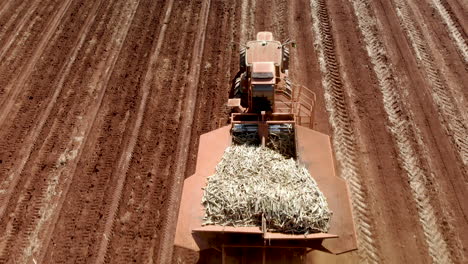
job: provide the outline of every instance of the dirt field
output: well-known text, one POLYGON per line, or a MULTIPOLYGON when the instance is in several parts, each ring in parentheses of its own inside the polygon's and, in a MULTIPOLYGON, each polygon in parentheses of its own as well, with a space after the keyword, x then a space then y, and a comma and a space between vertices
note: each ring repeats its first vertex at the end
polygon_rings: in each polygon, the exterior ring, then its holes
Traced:
MULTIPOLYGON (((226 115, 223 106, 227 100, 232 81, 238 70, 238 44, 254 38, 257 31, 271 31, 278 40, 294 39, 299 46, 291 51, 292 82, 306 86, 317 94, 314 129, 331 136, 339 175, 349 182, 359 247, 358 251, 336 256, 313 252, 308 255, 309 262, 316 260, 330 263, 468 263, 468 21, 468 2, 460 0, 243 0, 233 1, 211 0, 83 0, 40 0, 24 1, 6 0, 0 2, 0 263, 189 263, 198 261, 199 254, 172 247, 179 200, 183 179, 194 171, 199 136, 226 123, 226 115)), ((218 253, 207 250, 201 257, 218 253)))

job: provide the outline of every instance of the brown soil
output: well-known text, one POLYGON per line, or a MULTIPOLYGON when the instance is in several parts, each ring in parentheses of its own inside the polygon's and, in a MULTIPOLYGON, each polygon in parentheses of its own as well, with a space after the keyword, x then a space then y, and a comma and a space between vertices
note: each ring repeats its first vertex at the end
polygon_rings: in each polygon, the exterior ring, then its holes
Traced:
POLYGON ((458 0, 363 1, 288 0, 241 0, 237 1, 207 0, 161 0, 67 1, 45 0, 21 1, 8 0, 0 2, 0 263, 164 263, 220 262, 220 252, 209 250, 199 253, 172 246, 182 180, 194 172, 199 136, 228 122, 224 106, 238 68, 238 43, 254 37, 258 30, 272 31, 278 40, 295 39, 299 46, 291 51, 292 82, 306 86, 317 95, 314 129, 332 136, 338 174, 349 181, 360 250, 337 256, 316 252, 307 255, 308 262, 339 263, 379 262, 386 263, 465 263, 468 258, 468 204, 467 143, 468 126, 467 105, 468 63, 445 21, 450 20, 466 45, 467 5, 458 0), (440 2, 447 13, 444 19, 434 2, 440 2), (369 27, 363 26, 365 16, 377 22, 369 27), (379 48, 378 59, 368 56, 379 48))

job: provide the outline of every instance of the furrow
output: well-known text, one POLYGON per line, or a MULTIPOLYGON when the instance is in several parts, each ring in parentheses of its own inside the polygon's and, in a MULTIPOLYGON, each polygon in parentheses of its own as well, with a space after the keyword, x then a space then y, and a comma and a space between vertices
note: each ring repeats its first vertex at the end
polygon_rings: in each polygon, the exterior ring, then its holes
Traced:
POLYGON ((173 7, 180 12, 170 17, 171 24, 167 31, 168 39, 177 29, 185 33, 180 34, 177 42, 166 40, 160 48, 165 51, 159 60, 166 62, 157 66, 158 75, 154 77, 152 98, 157 98, 144 115, 148 117, 159 116, 159 122, 147 123, 142 129, 140 135, 149 135, 145 137, 141 136, 138 143, 140 147, 135 152, 135 160, 132 160, 130 175, 136 175, 132 179, 132 184, 126 185, 127 190, 136 189, 136 186, 141 186, 140 191, 135 191, 131 203, 125 203, 120 214, 120 220, 131 211, 131 215, 126 222, 120 224, 116 229, 121 233, 129 234, 128 239, 115 241, 113 253, 118 251, 118 246, 123 244, 130 246, 135 242, 135 237, 138 236, 137 240, 146 250, 142 251, 132 248, 129 255, 124 257, 112 257, 111 263, 116 262, 126 262, 135 261, 139 262, 143 259, 149 262, 155 262, 158 257, 158 250, 163 242, 160 233, 162 224, 165 220, 163 213, 168 205, 167 198, 171 179, 173 175, 176 157, 174 147, 179 137, 180 120, 186 91, 187 77, 173 76, 172 71, 186 73, 190 70, 189 60, 192 55, 189 48, 193 46, 195 32, 190 30, 195 28, 200 10, 200 6, 193 2, 182 7, 180 2, 173 7), (125 228, 130 224, 138 225, 138 229, 130 230, 125 228), (149 175, 142 181, 138 175, 149 175), (140 153, 155 153, 152 155, 144 155, 140 153), (148 131, 160 131, 160 133, 152 133, 148 131), (137 204, 145 204, 144 209, 137 204), (167 104, 167 102, 174 102, 174 104, 167 104))
POLYGON ((4 25, 1 26, 0 33, 0 51, 2 54, 0 61, 0 95, 0 108, 4 105, 11 91, 12 86, 21 73, 22 68, 26 67, 29 60, 36 51, 35 46, 41 39, 48 24, 53 17, 53 15, 60 6, 60 2, 56 0, 46 0, 45 4, 43 0, 38 0, 30 3, 23 1, 15 1, 25 3, 26 7, 20 6, 12 6, 0 21, 0 25, 5 22, 5 19, 9 18, 4 25), (43 2, 38 6, 38 2, 43 2))
POLYGON ((250 20, 252 13, 240 6, 236 12, 235 4, 227 3, 217 4, 219 0, 217 2, 213 3, 208 22, 207 35, 214 34, 220 27, 225 34, 207 40, 205 47, 202 63, 205 67, 201 71, 200 76, 200 83, 198 87, 196 109, 192 129, 192 139, 190 149, 190 161, 187 170, 192 173, 195 169, 196 163, 196 158, 200 135, 211 131, 222 126, 227 125, 227 121, 229 116, 226 111, 225 104, 231 87, 226 83, 232 83, 233 76, 237 75, 239 64, 239 54, 237 49, 228 50, 222 54, 216 52, 217 47, 223 46, 227 47, 231 43, 236 43, 236 39, 245 44, 245 39, 252 34, 252 28, 250 26, 241 32, 234 32, 238 22, 241 28, 245 19, 250 20), (219 21, 219 27, 212 26, 219 21), (211 105, 206 105, 205 101, 210 101, 211 105), (238 12, 241 16, 236 16, 238 12))
MULTIPOLYGON (((25 1, 25 6, 29 6, 26 14, 22 17, 20 21, 16 21, 16 16, 22 12, 17 12, 11 17, 9 21, 4 27, 6 29, 10 27, 12 23, 15 23, 15 30, 8 35, 9 37, 2 46, 0 50, 0 61, 2 61, 3 60, 6 53, 10 48, 13 43, 17 42, 17 40, 19 32, 21 32, 23 28, 27 23, 28 22, 32 24, 33 19, 31 19, 31 16, 36 9, 39 4, 40 1, 34 1, 31 5, 27 5, 25 1)), ((21 10, 22 6, 18 8, 21 10)))
MULTIPOLYGON (((20 28, 23 23, 22 19, 29 14, 23 14, 23 12, 27 12, 35 8, 35 3, 31 4, 25 1, 21 1, 17 6, 10 7, 11 1, 0 11, 0 25, 2 25, 0 32, 0 43, 6 42, 10 39, 17 35, 15 29, 20 28), (3 13, 8 11, 13 13, 3 13), (26 9, 29 7, 31 9, 26 9)), ((1 44, 0 55, 5 48, 1 44)))
MULTIPOLYGON (((79 35, 80 37, 74 45, 70 54, 67 63, 63 65, 57 76, 61 78, 53 84, 56 88, 46 108, 37 119, 38 121, 23 141, 24 142, 28 143, 22 153, 21 158, 16 168, 11 169, 10 175, 0 186, 0 205, 0 218, 2 220, 7 206, 10 202, 11 197, 20 179, 20 176, 23 171, 24 167, 29 160, 31 153, 36 145, 36 142, 50 114, 56 103, 58 97, 61 93, 64 86, 65 79, 69 74, 72 66, 76 59, 77 54, 83 45, 91 24, 95 17, 96 12, 102 1, 98 1, 90 12, 80 31, 79 35), (2 186, 9 186, 5 191, 2 186)), ((26 122, 23 119, 22 122, 26 122)))
POLYGON ((142 95, 138 110, 136 114, 137 119, 130 135, 130 140, 122 152, 117 165, 117 174, 116 176, 118 180, 117 185, 112 195, 111 203, 107 217, 104 230, 103 237, 101 240, 96 260, 96 263, 103 263, 109 260, 108 252, 109 242, 112 238, 112 233, 116 216, 122 195, 122 191, 126 178, 129 166, 143 120, 144 112, 145 112, 152 79, 154 74, 155 66, 158 61, 160 52, 165 36, 167 25, 170 21, 171 11, 172 13, 173 0, 172 0, 167 3, 166 12, 156 45, 151 53, 148 68, 146 72, 142 86, 142 95))
POLYGON ((421 64, 424 71, 430 84, 430 93, 439 110, 439 114, 444 125, 455 146, 455 150, 466 167, 468 164, 468 140, 466 136, 468 132, 460 114, 455 107, 456 103, 449 89, 440 73, 434 65, 434 59, 427 44, 420 31, 415 24, 410 8, 405 1, 396 0, 397 5, 397 13, 400 18, 404 28, 416 55, 417 60, 421 64))
POLYGON ((288 5, 286 1, 279 0, 275 0, 272 5, 273 5, 273 11, 274 15, 273 22, 273 34, 277 40, 282 41, 284 41, 289 35, 287 24, 288 14, 288 5))
MULTIPOLYGON (((14 239, 10 239, 10 245, 16 240, 16 244, 15 251, 22 251, 14 258, 22 263, 30 262, 32 257, 36 256, 43 247, 43 239, 49 237, 53 220, 58 214, 60 210, 56 209, 61 207, 63 203, 62 194, 66 192, 66 188, 61 188, 64 182, 71 181, 70 177, 63 176, 67 174, 66 170, 76 165, 77 159, 81 151, 81 141, 76 139, 87 135, 86 131, 75 131, 70 135, 71 141, 64 152, 56 162, 54 169, 49 172, 37 173, 35 177, 47 176, 44 180, 37 178, 39 185, 38 190, 29 192, 37 195, 33 197, 33 201, 29 201, 24 199, 18 203, 21 208, 25 207, 23 203, 33 204, 33 217, 28 217, 26 212, 20 211, 17 215, 21 218, 27 219, 23 225, 22 230, 17 229, 14 233, 20 233, 14 239), (62 156, 70 162, 69 166, 64 166, 68 161, 62 161, 62 156), (61 199, 61 203, 54 203, 56 198, 61 199)), ((114 54, 107 57, 107 63, 100 63, 100 69, 105 73, 101 80, 93 79, 97 82, 91 87, 98 89, 101 88, 96 95, 96 104, 87 110, 92 114, 90 125, 96 117, 102 99, 109 76, 112 71, 112 66, 119 52, 119 48, 116 47, 112 49, 114 54)), ((54 143, 55 138, 51 132, 45 141, 54 143)), ((1 255, 3 259, 12 258, 11 254, 5 253, 1 255)), ((108 45, 117 44, 122 45, 118 40, 106 44, 108 45)), ((49 148, 51 144, 44 144, 44 147, 49 148)), ((125 34, 126 30, 121 30, 120 34, 125 34)), ((61 130, 59 126, 54 128, 61 130)), ((86 95, 89 91, 84 91, 86 95)), ((88 125, 88 131, 91 126, 88 125)), ((125 14, 126 19, 128 14, 125 14)))
POLYGON ((418 153, 412 142, 416 142, 410 119, 411 118, 402 107, 403 103, 398 93, 398 91, 392 70, 388 64, 389 59, 381 39, 379 35, 375 17, 371 14, 369 1, 358 0, 351 1, 358 21, 358 25, 364 38, 368 54, 374 67, 375 72, 379 83, 379 87, 383 97, 384 105, 384 109, 387 114, 391 132, 397 145, 398 154, 401 166, 405 170, 417 209, 420 221, 429 251, 429 253, 435 263, 452 263, 446 242, 442 238, 441 231, 437 224, 435 217, 435 213, 429 199, 428 192, 425 186, 427 176, 424 171, 420 168, 421 161, 418 153))
MULTIPOLYGON (((186 73, 189 68, 188 62, 191 54, 187 48, 192 46, 195 27, 200 7, 194 1, 187 5, 181 2, 175 2, 172 9, 179 12, 173 12, 165 18, 167 26, 164 39, 159 48, 160 52, 153 68, 148 71, 149 79, 147 85, 150 85, 147 105, 143 115, 143 120, 151 120, 157 116, 158 122, 149 122, 143 121, 128 168, 126 181, 123 187, 123 195, 116 214, 116 220, 113 229, 113 238, 109 243, 105 261, 109 263, 154 262, 156 252, 161 242, 159 232, 163 218, 160 213, 166 205, 167 189, 168 183, 172 175, 171 171, 175 157, 171 154, 175 151, 173 146, 177 144, 178 130, 186 81, 186 78, 179 75, 174 75, 173 72, 186 73), (172 105, 167 102, 178 102, 172 105), (178 35, 176 40, 172 35, 178 35)), ((161 14, 161 19, 155 24, 161 24, 164 14, 161 14)))
POLYGON ((366 192, 363 187, 356 159, 356 141, 346 106, 347 104, 344 95, 344 88, 340 76, 331 29, 330 21, 325 1, 323 0, 312 0, 310 7, 312 12, 313 27, 316 37, 316 41, 315 46, 320 58, 319 61, 321 71, 323 75, 322 83, 324 88, 326 108, 329 113, 329 121, 333 130, 333 145, 337 159, 342 169, 342 177, 348 181, 350 187, 354 218, 357 224, 357 233, 360 259, 364 263, 377 263, 381 262, 373 235, 373 230, 366 202, 366 192))
POLYGON ((194 116, 197 94, 197 86, 199 81, 202 56, 203 54, 208 17, 211 4, 211 0, 204 0, 202 4, 202 8, 199 19, 198 31, 193 49, 193 56, 191 64, 191 68, 188 77, 187 93, 184 112, 182 114, 182 118, 180 126, 180 134, 176 154, 176 166, 168 197, 168 206, 165 215, 164 223, 161 232, 161 245, 159 249, 158 259, 157 263, 170 263, 172 258, 173 246, 174 238, 170 231, 175 229, 183 181, 185 177, 189 148, 191 137, 191 128, 194 116))
MULTIPOLYGON (((249 0, 242 0, 241 7, 242 12, 241 13, 241 18, 240 37, 240 42, 241 44, 245 44, 247 41, 246 36, 247 38, 247 25, 248 21, 247 17, 248 9, 248 4, 249 0)), ((250 23, 249 26, 250 28, 250 23)))
MULTIPOLYGON (((115 6, 109 5, 106 10, 110 12, 110 17, 108 21, 104 19, 99 23, 98 28, 102 30, 110 24, 117 25, 110 37, 111 40, 103 50, 110 52, 99 66, 96 72, 100 74, 95 85, 91 86, 97 91, 96 100, 91 106, 88 112, 90 112, 89 121, 84 129, 81 133, 84 140, 79 144, 74 162, 70 165, 66 174, 75 176, 79 169, 78 163, 83 159, 88 158, 84 155, 87 144, 90 144, 91 134, 94 129, 100 125, 100 115, 106 107, 103 102, 109 90, 109 85, 115 66, 124 46, 137 9, 141 1, 135 0, 133 1, 123 1, 122 6, 115 6)), ((63 258, 67 262, 74 258, 80 261, 79 251, 87 248, 82 244, 97 236, 92 230, 96 224, 91 215, 98 214, 104 217, 100 212, 102 210, 101 204, 91 203, 84 206, 82 202, 86 203, 90 201, 85 197, 80 197, 80 202, 75 205, 79 211, 86 210, 90 212, 89 218, 84 221, 88 222, 80 235, 82 240, 76 243, 65 239, 65 243, 59 245, 59 250, 69 250, 73 248, 80 249, 76 251, 72 251, 75 255, 60 254, 50 257, 55 262, 63 262, 63 258)), ((53 240, 53 234, 57 232, 56 228, 60 220, 60 215, 65 214, 63 206, 70 193, 70 188, 73 182, 80 186, 85 186, 84 182, 89 178, 88 175, 81 175, 79 180, 74 177, 70 177, 64 182, 59 194, 59 201, 54 211, 56 211, 45 231, 47 239, 45 239, 45 245, 38 259, 42 262, 53 262, 49 259, 44 261, 51 252, 56 250, 54 242, 54 247, 50 247, 53 240)), ((124 129, 130 121, 129 120, 130 113, 127 111, 120 114, 119 126, 118 131, 124 129)), ((95 188, 100 195, 107 193, 106 189, 109 188, 106 184, 98 183, 95 188)), ((104 166, 113 166, 109 161, 105 161, 104 166)), ((104 235, 103 239, 107 239, 104 235)), ((94 255, 95 252, 89 254, 94 255)), ((68 203, 75 202, 74 200, 68 203)))
POLYGON ((257 36, 254 35, 256 34, 254 31, 256 23, 255 11, 257 7, 257 0, 249 0, 250 4, 250 8, 248 10, 249 24, 249 28, 244 33, 247 38, 247 40, 253 39, 257 36))
POLYGON ((240 40, 239 40, 241 44, 245 44, 248 40, 254 38, 254 34, 253 30, 255 27, 255 17, 254 13, 256 8, 256 0, 242 0, 241 7, 241 17, 240 22, 241 20, 240 33, 240 40))
POLYGON ((0 17, 2 17, 6 9, 7 10, 9 8, 12 2, 16 2, 12 0, 5 0, 0 3, 0 17))
POLYGON ((20 74, 14 82, 12 87, 6 89, 6 95, 4 99, 3 103, 0 107, 0 124, 4 124, 4 122, 16 100, 15 100, 22 90, 22 89, 27 78, 31 73, 33 68, 42 54, 45 48, 48 43, 50 38, 57 28, 63 16, 68 8, 72 2, 71 0, 65 0, 62 4, 57 12, 51 21, 46 26, 47 29, 44 33, 33 54, 24 68, 22 69, 20 74))

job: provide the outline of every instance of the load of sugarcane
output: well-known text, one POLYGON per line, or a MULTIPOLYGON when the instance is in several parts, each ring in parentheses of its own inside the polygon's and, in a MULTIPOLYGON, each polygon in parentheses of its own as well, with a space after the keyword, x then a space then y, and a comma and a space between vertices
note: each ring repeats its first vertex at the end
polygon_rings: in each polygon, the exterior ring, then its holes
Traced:
POLYGON ((287 130, 275 131, 269 132, 268 139, 265 146, 281 154, 287 158, 294 158, 296 150, 295 143, 294 131, 290 125, 287 130))
POLYGON ((328 207, 326 199, 319 189, 315 181, 310 175, 307 169, 299 164, 292 158, 287 158, 270 148, 244 145, 233 145, 226 150, 221 161, 216 168, 216 173, 208 178, 207 186, 205 187, 202 202, 205 208, 204 225, 243 226, 262 226, 262 219, 266 220, 267 231, 272 232, 303 234, 322 232, 327 232, 329 228, 329 223, 332 213, 328 207))

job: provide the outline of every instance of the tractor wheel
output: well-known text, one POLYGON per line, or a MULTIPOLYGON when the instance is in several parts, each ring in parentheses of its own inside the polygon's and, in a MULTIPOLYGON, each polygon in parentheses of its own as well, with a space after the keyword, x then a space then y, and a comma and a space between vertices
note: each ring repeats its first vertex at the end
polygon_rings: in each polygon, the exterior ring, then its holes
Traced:
POLYGON ((287 77, 285 77, 285 85, 286 89, 292 90, 291 89, 291 82, 289 78, 287 77))
POLYGON ((285 80, 285 90, 286 94, 288 94, 291 98, 292 100, 293 98, 293 94, 292 85, 290 79, 286 77, 285 80))
POLYGON ((289 52, 289 48, 287 47, 283 47, 282 52, 282 72, 284 73, 285 71, 289 69, 289 59, 290 55, 289 52))
POLYGON ((243 75, 242 75, 237 78, 236 79, 235 81, 233 94, 234 98, 241 98, 242 96, 243 89, 242 88, 243 75))
POLYGON ((246 70, 246 48, 241 48, 239 53, 240 61, 240 70, 241 72, 245 72, 246 70))

